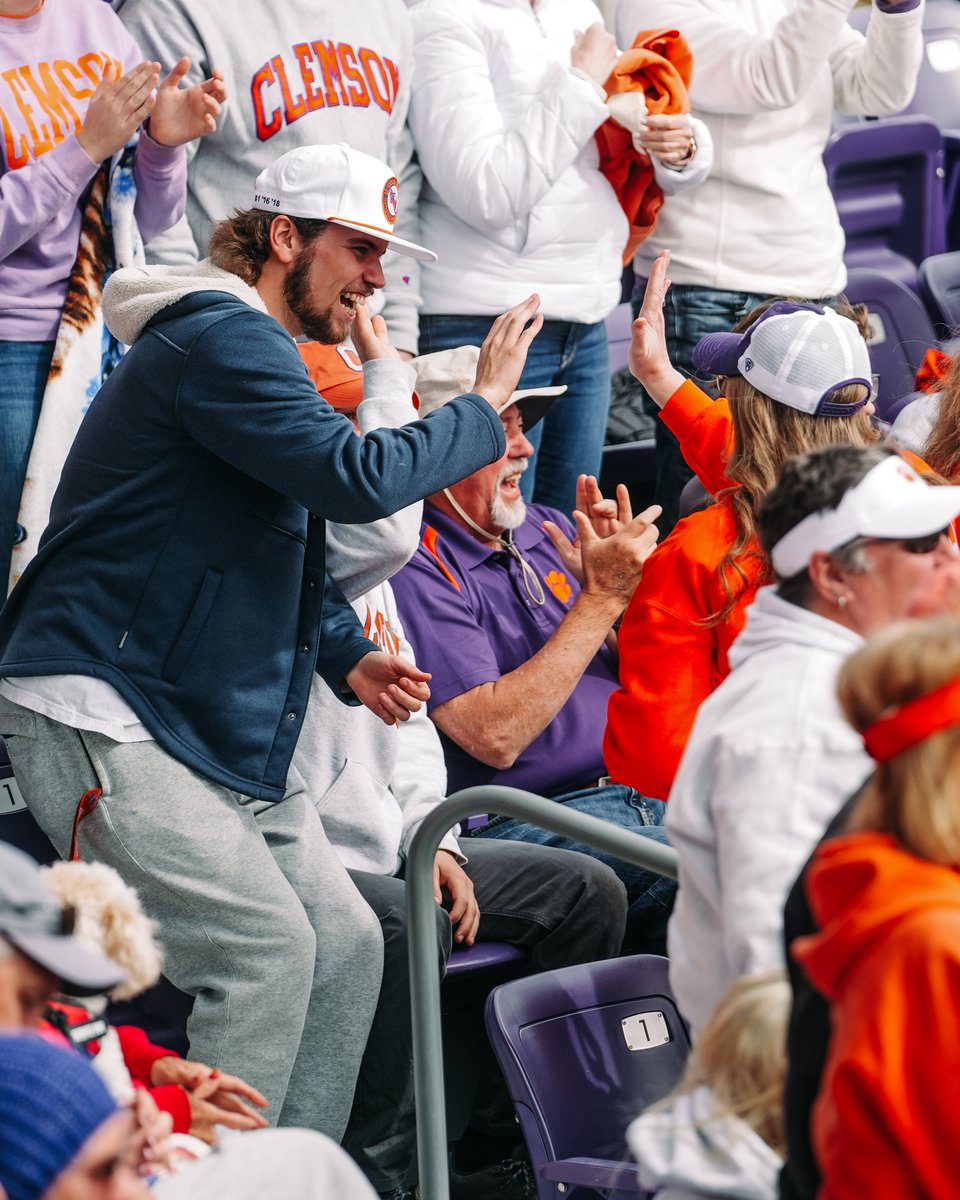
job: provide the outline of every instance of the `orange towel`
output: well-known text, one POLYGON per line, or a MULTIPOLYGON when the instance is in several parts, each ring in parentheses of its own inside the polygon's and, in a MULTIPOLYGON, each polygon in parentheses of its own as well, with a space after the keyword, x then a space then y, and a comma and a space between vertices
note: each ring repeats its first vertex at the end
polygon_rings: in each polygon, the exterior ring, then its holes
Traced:
MULTIPOLYGON (((692 73, 692 55, 684 38, 674 29, 640 31, 630 50, 624 52, 604 88, 608 94, 637 90, 644 91, 649 114, 676 114, 689 112, 688 89, 692 73)), ((609 118, 596 132, 601 170, 613 187, 631 224, 631 231, 622 261, 629 262, 638 246, 654 228, 656 217, 663 202, 663 193, 656 183, 649 159, 635 152, 630 133, 609 118)))

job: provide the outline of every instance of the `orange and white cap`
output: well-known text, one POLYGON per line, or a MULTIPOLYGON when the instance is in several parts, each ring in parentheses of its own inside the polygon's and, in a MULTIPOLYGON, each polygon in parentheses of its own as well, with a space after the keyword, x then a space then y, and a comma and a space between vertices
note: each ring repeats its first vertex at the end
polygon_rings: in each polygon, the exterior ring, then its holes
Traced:
POLYGON ((389 165, 344 143, 297 147, 280 156, 256 178, 252 208, 289 216, 330 221, 386 241, 395 252, 428 262, 436 262, 437 256, 432 251, 396 236, 393 232, 399 207, 399 184, 389 165))
MULTIPOLYGON (((331 406, 338 411, 349 414, 356 412, 363 398, 363 365, 357 353, 350 347, 342 344, 332 345, 311 341, 297 345, 311 379, 318 391, 331 406)), ((415 391, 410 395, 414 409, 419 408, 419 399, 415 391)))

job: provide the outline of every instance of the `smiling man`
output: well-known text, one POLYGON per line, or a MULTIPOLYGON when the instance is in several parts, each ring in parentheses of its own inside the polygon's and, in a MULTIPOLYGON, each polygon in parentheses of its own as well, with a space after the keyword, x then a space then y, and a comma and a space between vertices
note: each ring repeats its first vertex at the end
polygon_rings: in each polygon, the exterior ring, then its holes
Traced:
POLYGON ((499 458, 505 443, 496 410, 510 397, 539 324, 534 296, 501 319, 466 394, 426 421, 368 432, 390 403, 407 410, 410 395, 359 407, 361 436, 315 392, 293 339, 306 331, 341 340, 353 326, 358 301, 384 283, 379 260, 386 250, 430 256, 392 233, 400 197, 388 165, 340 145, 303 148, 286 153, 256 178, 254 203, 214 231, 210 259, 188 268, 138 268, 115 272, 104 295, 105 320, 131 349, 92 402, 68 457, 40 549, 0 615, 0 728, 27 804, 60 853, 67 853, 75 816, 93 806, 78 830, 81 854, 114 865, 159 925, 169 979, 196 998, 188 1030, 192 1057, 250 1081, 269 1098, 271 1119, 342 1135, 380 982, 380 929, 335 856, 291 762, 315 671, 345 704, 363 703, 390 725, 414 712, 427 695, 427 675, 367 639, 352 609, 325 572, 325 518, 348 524, 379 519, 499 458))
MULTIPOLYGON (((491 782, 530 790, 663 842, 663 805, 622 786, 605 784, 601 745, 607 698, 617 685, 614 624, 625 606, 656 543, 656 508, 632 517, 625 488, 616 502, 602 500, 595 479, 579 478, 576 528, 558 510, 523 503, 518 483, 534 450, 526 435, 565 388, 537 388, 516 393, 514 403, 500 412, 507 448, 499 460, 429 497, 417 553, 392 581, 404 626, 419 665, 432 672, 430 714, 441 734, 451 791, 491 782)), ((625 950, 662 952, 675 886, 672 881, 517 820, 498 817, 469 836, 511 839, 582 851, 608 863, 626 886, 629 904, 625 950)), ((466 346, 417 358, 420 413, 442 411, 476 367, 478 350, 466 346)))

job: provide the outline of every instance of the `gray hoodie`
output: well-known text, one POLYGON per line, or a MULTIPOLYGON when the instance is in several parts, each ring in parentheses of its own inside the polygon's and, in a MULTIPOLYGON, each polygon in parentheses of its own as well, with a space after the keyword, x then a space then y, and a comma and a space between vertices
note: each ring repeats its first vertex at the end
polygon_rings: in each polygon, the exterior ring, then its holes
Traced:
POLYGON ((627 1131, 628 1145, 639 1166, 642 1185, 655 1193, 658 1200, 704 1200, 709 1197, 727 1200, 776 1200, 778 1174, 783 1162, 778 1154, 741 1120, 731 1115, 716 1115, 711 1089, 703 1085, 690 1093, 676 1097, 667 1108, 649 1110, 633 1121, 627 1131))

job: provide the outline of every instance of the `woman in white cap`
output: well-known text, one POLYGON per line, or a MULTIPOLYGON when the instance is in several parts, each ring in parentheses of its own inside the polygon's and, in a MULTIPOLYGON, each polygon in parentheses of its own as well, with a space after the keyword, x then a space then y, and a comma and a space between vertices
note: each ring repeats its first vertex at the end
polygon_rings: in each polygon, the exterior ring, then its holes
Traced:
POLYGON ((783 903, 790 885, 830 819, 867 777, 872 766, 859 736, 845 723, 836 698, 836 677, 844 661, 871 635, 895 622, 956 609, 960 595, 960 558, 947 530, 960 510, 960 487, 929 486, 908 464, 887 449, 836 444, 789 460, 757 511, 758 540, 778 576, 776 586, 760 588, 746 614, 746 625, 730 649, 731 673, 699 708, 670 793, 665 825, 678 854, 679 890, 668 930, 671 984, 682 1013, 695 1028, 701 1028, 725 989, 739 976, 783 967, 783 903))
POLYGON ((745 318, 743 333, 711 334, 695 350, 700 370, 717 375, 725 401, 713 402, 670 364, 664 336, 663 298, 667 291, 667 254, 653 264, 640 318, 634 323, 630 369, 662 408, 661 415, 718 503, 683 520, 646 563, 644 575, 623 618, 619 636, 621 689, 611 695, 603 753, 610 776, 649 797, 666 800, 698 706, 729 672, 728 649, 743 625, 745 611, 759 586, 772 580, 770 564, 755 538, 755 511, 787 458, 833 443, 872 444, 879 437, 870 424, 872 374, 866 344, 857 323, 829 308, 779 301, 745 318), (725 445, 728 433, 727 413, 733 429, 733 447, 725 445))

